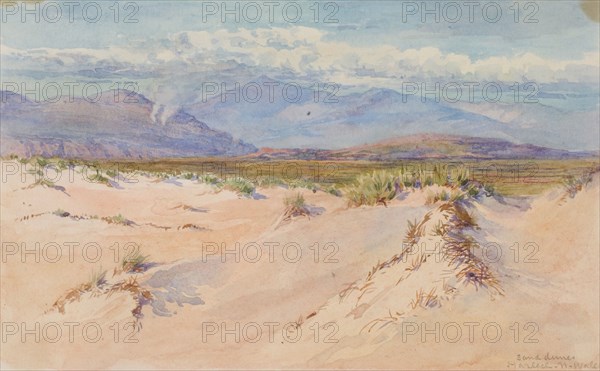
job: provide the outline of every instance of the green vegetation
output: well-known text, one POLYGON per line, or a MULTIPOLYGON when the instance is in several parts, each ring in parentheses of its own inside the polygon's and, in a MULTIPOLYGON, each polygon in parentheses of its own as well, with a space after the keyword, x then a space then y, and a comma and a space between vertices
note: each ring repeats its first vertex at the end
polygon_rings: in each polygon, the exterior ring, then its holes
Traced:
POLYGON ((342 196, 342 192, 334 185, 333 185, 326 187, 325 192, 326 192, 337 197, 341 197, 342 196))
POLYGON ((88 178, 90 182, 103 184, 109 186, 110 186, 110 183, 108 178, 102 175, 102 174, 99 169, 98 171, 97 169, 96 173, 88 178))
POLYGON ((120 214, 118 214, 118 215, 110 217, 103 217, 102 220, 103 220, 110 224, 115 224, 127 226, 130 226, 134 224, 132 221, 126 218, 120 214))
POLYGON ((107 283, 106 278, 107 271, 106 270, 102 270, 102 268, 97 269, 99 270, 93 270, 88 281, 86 285, 86 287, 88 286, 93 289, 97 288, 101 288, 107 283))
MULTIPOLYGON (((160 178, 181 174, 185 178, 192 174, 198 175, 198 182, 209 184, 218 185, 227 179, 238 178, 247 172, 255 175, 251 183, 260 187, 286 185, 291 188, 326 189, 331 186, 341 189, 352 184, 360 176, 382 170, 386 170, 399 179, 401 186, 418 188, 432 185, 464 187, 477 182, 485 187, 484 191, 488 194, 496 193, 507 196, 514 195, 535 195, 557 186, 563 185, 568 186, 571 178, 577 179, 583 173, 599 167, 598 158, 561 160, 491 160, 480 161, 471 159, 457 160, 415 160, 371 162, 367 161, 315 161, 299 160, 295 161, 277 160, 262 161, 257 159, 223 158, 181 158, 177 159, 145 160, 141 161, 127 160, 118 162, 119 173, 130 173, 129 178, 144 173, 160 178), (252 167, 253 171, 243 171, 247 167, 252 167)), ((115 169, 114 160, 99 160, 91 163, 80 160, 67 160, 56 158, 39 159, 35 157, 30 159, 17 158, 29 170, 40 164, 54 164, 59 170, 69 166, 86 166, 102 170, 109 176, 108 169, 115 169)), ((465 190, 472 197, 480 193, 476 186, 465 190)))
POLYGON ((149 256, 142 255, 140 250, 138 249, 129 254, 124 257, 121 262, 121 268, 123 272, 130 273, 136 273, 145 271, 144 265, 148 263, 149 256))
POLYGON ((291 180, 284 183, 288 185, 288 187, 292 189, 301 188, 312 190, 318 190, 319 188, 318 184, 306 178, 302 178, 295 180, 291 180))
POLYGON ((237 193, 238 194, 247 197, 251 197, 255 190, 255 187, 253 183, 245 179, 241 178, 231 179, 226 180, 223 184, 223 188, 237 193))
POLYGON ((52 214, 61 217, 66 217, 70 216, 70 213, 69 213, 64 210, 59 208, 53 211, 52 214))
POLYGON ((296 217, 302 216, 306 216, 310 217, 310 211, 307 206, 304 198, 301 193, 297 193, 297 194, 291 197, 286 197, 284 200, 285 209, 282 217, 282 221, 288 221, 296 217))
POLYGON ((579 192, 588 184, 592 181, 592 176, 593 172, 585 172, 579 176, 575 176, 571 175, 566 177, 563 182, 563 185, 567 194, 572 198, 579 192))
POLYGON ((42 178, 38 180, 33 184, 32 183, 32 187, 39 186, 41 186, 49 188, 54 188, 56 187, 55 183, 47 179, 43 178, 42 178))
POLYGON ((41 168, 43 168, 49 165, 50 163, 51 162, 47 159, 42 157, 37 157, 36 160, 37 165, 41 168))
POLYGON ((269 177, 261 177, 257 179, 255 183, 258 187, 267 188, 281 186, 287 186, 286 182, 285 182, 280 178, 273 177, 267 176, 269 177))
POLYGON ((62 172, 63 171, 67 169, 68 169, 69 165, 67 162, 67 161, 62 160, 58 160, 55 165, 56 169, 62 172))
POLYGON ((211 185, 220 185, 223 183, 222 182, 218 177, 213 174, 209 173, 208 173, 198 177, 198 182, 211 185))
POLYGON ((117 177, 118 173, 118 171, 113 169, 109 169, 106 171, 106 175, 111 178, 115 179, 117 177))
POLYGON ((295 196, 291 197, 285 197, 284 202, 285 206, 289 207, 293 207, 299 209, 305 208, 305 200, 302 194, 298 192, 295 196))
MULTIPOLYGON (((426 198, 426 204, 431 205, 429 204, 434 204, 439 201, 451 201, 453 202, 463 200, 466 194, 459 189, 442 189, 441 191, 433 192, 435 191, 428 190, 426 198)), ((471 197, 478 196, 478 191, 475 195, 471 197)), ((467 192, 467 194, 471 194, 467 192)))
POLYGON ((387 206, 387 202, 393 199, 396 195, 395 183, 396 179, 389 171, 379 170, 369 174, 359 175, 353 184, 347 187, 346 194, 349 206, 373 205, 382 204, 387 206))

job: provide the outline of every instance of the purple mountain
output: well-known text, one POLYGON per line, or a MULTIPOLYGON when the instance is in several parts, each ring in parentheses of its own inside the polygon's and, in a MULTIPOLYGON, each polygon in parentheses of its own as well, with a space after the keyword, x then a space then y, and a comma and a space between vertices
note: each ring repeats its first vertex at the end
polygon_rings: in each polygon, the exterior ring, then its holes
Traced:
POLYGON ((127 91, 106 91, 96 103, 84 99, 62 100, 55 103, 45 102, 35 102, 20 95, 5 91, 0 91, 2 155, 15 154, 26 156, 38 155, 49 156, 88 158, 147 158, 170 157, 231 156, 238 156, 256 152, 256 147, 235 139, 228 133, 212 129, 207 125, 182 110, 169 114, 142 95, 127 91))

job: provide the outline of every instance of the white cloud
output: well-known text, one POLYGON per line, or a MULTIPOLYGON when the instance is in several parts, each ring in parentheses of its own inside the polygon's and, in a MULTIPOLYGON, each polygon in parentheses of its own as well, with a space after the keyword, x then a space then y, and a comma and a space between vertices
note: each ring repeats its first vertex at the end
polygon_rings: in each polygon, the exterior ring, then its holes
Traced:
POLYGON ((521 81, 525 78, 539 82, 554 82, 564 80, 575 82, 585 82, 597 80, 600 67, 600 55, 597 51, 585 54, 583 58, 571 60, 550 60, 531 53, 490 57, 476 60, 464 54, 446 53, 435 47, 402 50, 389 45, 378 45, 357 47, 347 42, 328 41, 326 32, 312 28, 299 26, 287 28, 265 28, 250 30, 187 31, 174 34, 158 42, 134 42, 128 47, 111 47, 99 49, 51 49, 47 48, 24 50, 1 45, 4 69, 26 69, 75 71, 100 65, 128 65, 139 71, 159 71, 168 76, 169 63, 177 63, 177 74, 203 71, 210 72, 212 67, 231 61, 268 71, 286 70, 304 76, 315 76, 340 83, 390 87, 397 87, 399 83, 398 76, 417 81, 424 79, 482 80, 510 82, 521 81), (365 76, 357 71, 370 71, 374 76, 365 76))

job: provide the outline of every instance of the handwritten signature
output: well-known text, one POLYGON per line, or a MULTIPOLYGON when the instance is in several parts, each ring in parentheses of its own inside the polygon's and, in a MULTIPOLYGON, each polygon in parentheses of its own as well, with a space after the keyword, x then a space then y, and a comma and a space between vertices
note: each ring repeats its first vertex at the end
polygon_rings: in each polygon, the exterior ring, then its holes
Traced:
POLYGON ((547 352, 544 354, 517 354, 514 361, 507 361, 507 369, 561 369, 576 370, 599 369, 599 364, 595 361, 577 361, 575 356, 567 354, 554 354, 547 352))

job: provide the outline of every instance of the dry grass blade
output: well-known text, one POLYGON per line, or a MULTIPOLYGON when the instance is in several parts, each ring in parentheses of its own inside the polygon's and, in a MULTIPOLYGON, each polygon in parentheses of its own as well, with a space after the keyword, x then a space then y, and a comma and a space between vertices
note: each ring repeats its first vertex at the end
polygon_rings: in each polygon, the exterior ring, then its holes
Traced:
POLYGON ((446 295, 450 295, 455 293, 457 289, 449 284, 445 281, 444 280, 443 287, 444 292, 446 295))
POLYGON ((431 218, 432 213, 428 212, 419 223, 415 219, 414 222, 408 221, 408 228, 404 239, 404 243, 409 246, 414 246, 418 242, 419 238, 425 236, 425 225, 431 218))
POLYGON ((411 301, 410 305, 413 310, 418 307, 427 308, 432 308, 440 306, 440 303, 438 297, 435 293, 437 289, 434 287, 426 294, 422 288, 417 291, 415 298, 411 301))
POLYGON ((447 225, 445 224, 440 220, 434 227, 432 233, 433 236, 438 236, 443 237, 447 232, 447 225))
POLYGON ((444 232, 442 236, 444 243, 442 252, 444 259, 448 261, 449 266, 453 266, 458 270, 456 274, 457 279, 467 284, 472 284, 477 289, 481 287, 489 288, 493 289, 500 294, 502 294, 502 289, 499 282, 490 269, 474 252, 479 246, 473 238, 462 231, 467 228, 472 228, 477 226, 472 215, 466 210, 464 206, 457 202, 443 204, 438 208, 448 216, 448 221, 447 226, 436 228, 440 231, 444 232))
POLYGON ((107 283, 105 278, 107 271, 102 271, 101 269, 97 271, 93 271, 88 282, 82 284, 74 288, 67 290, 67 292, 53 303, 52 308, 57 309, 61 314, 65 314, 65 305, 80 300, 83 294, 92 293, 92 295, 98 295, 102 293, 107 283))
POLYGON ((439 302, 438 297, 439 296, 435 295, 436 289, 437 288, 433 287, 424 299, 424 306, 428 308, 432 308, 438 306, 439 306, 439 302))
POLYGON ((413 310, 420 306, 422 301, 424 297, 424 293, 422 289, 422 288, 416 291, 416 297, 411 301, 410 305, 413 310))
POLYGON ((421 265, 427 261, 427 256, 424 254, 419 254, 419 256, 415 257, 411 262, 410 266, 405 269, 412 272, 413 272, 418 270, 421 266, 421 265))
POLYGON ((338 295, 340 299, 340 304, 346 296, 351 292, 355 290, 357 290, 360 288, 356 285, 356 281, 351 283, 347 285, 347 287, 340 291, 338 295))
POLYGON ((391 323, 397 322, 403 318, 404 312, 397 312, 394 314, 391 313, 391 310, 388 309, 388 317, 377 318, 369 322, 364 326, 361 329, 359 333, 362 333, 368 326, 368 333, 370 333, 376 325, 380 324, 378 330, 382 328, 391 323))

